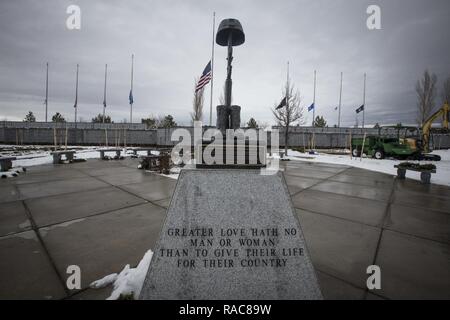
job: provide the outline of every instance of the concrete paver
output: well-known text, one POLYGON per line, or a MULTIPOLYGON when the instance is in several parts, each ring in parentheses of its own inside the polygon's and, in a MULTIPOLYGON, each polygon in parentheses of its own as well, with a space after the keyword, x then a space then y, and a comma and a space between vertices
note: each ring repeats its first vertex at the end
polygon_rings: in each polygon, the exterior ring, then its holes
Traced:
POLYGON ((74 169, 70 169, 64 170, 59 169, 59 170, 39 172, 33 173, 20 174, 16 179, 10 179, 10 182, 19 185, 30 183, 41 183, 47 181, 65 180, 66 179, 88 177, 84 173, 74 169))
POLYGON ((168 178, 160 179, 148 182, 125 185, 121 186, 121 188, 150 201, 155 201, 165 199, 171 197, 176 184, 176 180, 168 178))
POLYGON ((382 277, 381 290, 379 290, 380 295, 393 299, 450 299, 450 253, 449 246, 433 241, 423 239, 391 231, 384 231, 382 237, 378 255, 375 263, 380 266, 382 277))
POLYGON ((40 234, 54 261, 60 273, 66 276, 66 270, 69 265, 75 264, 80 267, 82 276, 81 280, 82 288, 86 288, 91 282, 109 274, 121 271, 127 263, 134 267, 141 260, 147 250, 154 248, 165 217, 164 209, 151 204, 144 204, 135 207, 118 210, 104 214, 77 220, 67 223, 38 229, 40 234))
POLYGON ((134 172, 122 172, 115 174, 97 176, 97 178, 109 184, 117 186, 130 184, 143 183, 151 181, 158 180, 162 179, 164 177, 149 173, 142 170, 130 169, 134 172))
POLYGON ((46 255, 42 246, 39 242, 34 231, 26 231, 9 236, 0 237, 0 299, 60 299, 66 296, 63 286, 46 255))
POLYGON ((380 201, 357 198, 351 198, 347 196, 339 194, 319 191, 308 189, 296 195, 292 198, 293 203, 296 208, 307 210, 357 222, 373 226, 381 226, 386 209, 387 204, 380 201))
POLYGON ((360 288, 365 288, 367 276, 366 272, 367 266, 372 264, 381 230, 377 228, 345 220, 297 209, 298 216, 302 227, 313 263, 316 269, 344 280, 360 288))
POLYGON ((392 230, 433 240, 448 243, 450 244, 450 214, 431 210, 426 210, 419 208, 409 206, 405 206, 397 204, 391 204, 390 211, 385 223, 385 228, 392 230))
POLYGON ((439 195, 421 193, 416 191, 396 190, 394 196, 393 203, 400 204, 422 208, 425 210, 431 209, 430 210, 438 211, 450 214, 450 197, 443 196, 439 195))
POLYGON ((302 189, 308 188, 320 182, 322 180, 316 179, 306 178, 297 176, 293 176, 286 174, 285 173, 285 178, 287 186, 293 186, 302 189))
POLYGON ((109 161, 105 161, 103 166, 97 166, 93 168, 79 168, 79 170, 91 176, 104 176, 111 175, 113 176, 121 174, 132 174, 137 172, 136 168, 131 168, 117 165, 109 166, 109 161))
POLYGON ((95 189, 108 186, 109 185, 97 179, 89 177, 85 177, 83 178, 71 178, 63 180, 53 181, 48 181, 40 183, 27 184, 19 185, 17 187, 20 193, 20 198, 23 199, 33 198, 56 195, 59 194, 69 193, 95 189))
POLYGON ((373 178, 367 178, 367 177, 348 174, 344 172, 330 178, 331 181, 335 181, 358 185, 380 188, 386 188, 391 189, 394 182, 394 178, 390 176, 387 179, 384 175, 376 176, 373 178))
POLYGON ((5 182, 0 184, 0 203, 13 201, 21 199, 19 191, 15 185, 10 183, 5 182))
POLYGON ((22 201, 13 201, 15 202, 10 202, 0 205, 0 236, 2 236, 19 232, 25 231, 31 228, 31 223, 28 218, 25 208, 22 201))
POLYGON ((331 172, 321 171, 318 169, 300 168, 286 167, 285 172, 286 175, 296 176, 309 178, 318 179, 326 179, 337 174, 338 173, 331 172))
POLYGON ((377 188, 366 186, 359 185, 355 189, 355 186, 351 184, 333 181, 326 181, 318 184, 311 188, 314 190, 341 194, 349 196, 363 198, 371 200, 376 200, 387 201, 389 198, 391 193, 391 189, 383 188, 377 188))
POLYGON ((129 193, 113 187, 107 187, 98 189, 52 196, 43 198, 30 199, 25 201, 37 226, 44 226, 81 218, 96 214, 118 209, 146 202, 144 200, 129 193))
POLYGON ((318 271, 317 274, 318 279, 324 299, 329 300, 363 300, 365 292, 362 288, 358 288, 339 279, 335 277, 326 274, 322 272, 318 271))

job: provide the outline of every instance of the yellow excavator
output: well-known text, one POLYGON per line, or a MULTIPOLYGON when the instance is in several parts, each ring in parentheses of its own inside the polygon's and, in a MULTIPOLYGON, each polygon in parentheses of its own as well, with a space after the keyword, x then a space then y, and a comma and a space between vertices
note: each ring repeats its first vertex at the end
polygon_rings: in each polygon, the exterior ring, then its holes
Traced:
POLYGON ((450 109, 448 102, 445 102, 442 107, 438 110, 426 120, 423 124, 421 129, 422 139, 422 144, 423 152, 427 153, 431 151, 430 148, 430 135, 433 121, 438 118, 442 117, 443 120, 442 125, 443 129, 448 130, 449 127, 450 109))

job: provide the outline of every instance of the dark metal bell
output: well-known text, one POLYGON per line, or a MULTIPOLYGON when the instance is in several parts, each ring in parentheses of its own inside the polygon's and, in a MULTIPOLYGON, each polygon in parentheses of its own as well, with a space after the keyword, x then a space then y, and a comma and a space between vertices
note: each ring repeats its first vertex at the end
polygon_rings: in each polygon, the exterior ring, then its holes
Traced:
POLYGON ((228 39, 230 34, 232 34, 232 46, 239 46, 245 42, 245 35, 242 28, 241 23, 237 19, 233 19, 224 19, 220 24, 216 36, 216 43, 222 46, 228 46, 228 39))

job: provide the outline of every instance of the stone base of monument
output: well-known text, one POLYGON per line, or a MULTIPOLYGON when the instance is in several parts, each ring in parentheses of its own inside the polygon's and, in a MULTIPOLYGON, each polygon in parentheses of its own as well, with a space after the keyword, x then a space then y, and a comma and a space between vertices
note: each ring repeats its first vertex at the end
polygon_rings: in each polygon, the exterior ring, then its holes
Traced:
POLYGON ((322 299, 314 268, 310 259, 301 227, 291 201, 282 172, 272 175, 262 175, 259 170, 211 170, 191 169, 181 171, 153 257, 141 292, 140 299, 312 299, 322 299))

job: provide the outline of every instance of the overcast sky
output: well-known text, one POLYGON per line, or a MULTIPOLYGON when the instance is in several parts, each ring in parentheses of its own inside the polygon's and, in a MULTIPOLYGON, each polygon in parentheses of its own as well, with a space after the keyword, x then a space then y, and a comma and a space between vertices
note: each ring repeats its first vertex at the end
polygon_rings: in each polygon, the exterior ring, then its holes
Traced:
MULTIPOLYGON (((353 126, 355 122, 355 109, 363 103, 363 74, 367 72, 366 123, 414 123, 416 116, 415 83, 426 68, 438 76, 439 91, 444 79, 450 75, 450 40, 449 32, 450 0, 355 1, 341 0, 280 0, 203 1, 197 0, 129 0, 87 1, 43 0, 0 0, 0 120, 22 120, 29 109, 34 112, 39 122, 45 119, 45 64, 49 61, 49 117, 59 111, 69 122, 74 120, 75 75, 76 63, 80 63, 78 116, 85 121, 102 112, 104 65, 108 63, 107 112, 116 123, 129 117, 128 95, 130 88, 131 53, 135 53, 134 102, 134 122, 150 115, 172 114, 178 123, 189 125, 195 77, 199 77, 211 57, 212 15, 216 11, 216 28, 223 18, 239 18, 246 36, 246 43, 234 49, 233 74, 233 103, 241 105, 243 121, 253 117, 258 121, 274 124, 270 108, 281 100, 283 84, 286 78, 286 62, 290 61, 290 77, 300 92, 305 107, 311 104, 313 96, 313 72, 317 69, 316 115, 323 115, 330 126, 337 124, 337 113, 333 108, 338 105, 340 72, 344 72, 341 125, 353 126), (371 3, 381 7, 381 30, 369 30, 366 26, 367 8, 371 3), (67 6, 75 4, 81 8, 81 30, 67 30, 67 6)), ((226 48, 216 45, 213 104, 215 110, 226 76, 226 48)), ((205 90, 204 122, 209 123, 209 85, 205 90)))

